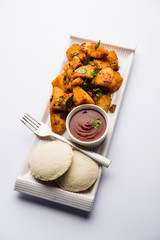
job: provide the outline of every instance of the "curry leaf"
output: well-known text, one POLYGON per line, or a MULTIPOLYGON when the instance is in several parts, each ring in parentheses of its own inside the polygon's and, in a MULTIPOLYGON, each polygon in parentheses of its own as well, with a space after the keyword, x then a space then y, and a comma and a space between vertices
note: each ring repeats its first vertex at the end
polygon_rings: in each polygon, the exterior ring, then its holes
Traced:
POLYGON ((63 79, 63 84, 65 85, 67 83, 66 76, 66 74, 63 79))
POLYGON ((67 107, 69 107, 73 101, 73 94, 71 97, 67 99, 66 103, 65 103, 67 107))
POLYGON ((81 52, 73 52, 75 53, 68 55, 72 58, 80 53, 81 52))
POLYGON ((91 73, 93 77, 93 78, 97 76, 97 75, 101 69, 102 68, 98 67, 93 71, 91 73))
POLYGON ((101 40, 99 40, 95 45, 95 51, 100 45, 101 40))

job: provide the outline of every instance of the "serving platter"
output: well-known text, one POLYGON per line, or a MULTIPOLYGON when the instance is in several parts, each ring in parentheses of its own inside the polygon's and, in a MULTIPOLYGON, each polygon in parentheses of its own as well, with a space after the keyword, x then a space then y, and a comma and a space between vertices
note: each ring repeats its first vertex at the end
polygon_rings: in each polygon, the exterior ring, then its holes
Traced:
MULTIPOLYGON (((21 192, 41 198, 45 199, 75 208, 90 212, 92 208, 96 195, 97 190, 100 182, 100 178, 102 173, 102 166, 99 172, 99 176, 95 184, 91 188, 86 191, 79 193, 75 193, 66 191, 61 189, 53 182, 49 184, 44 184, 37 181, 32 176, 30 170, 28 166, 28 161, 35 148, 42 144, 51 140, 45 139, 41 139, 34 135, 29 152, 25 161, 22 171, 16 179, 14 190, 20 192, 21 192)), ((110 144, 111 140, 118 114, 122 101, 128 79, 129 74, 135 52, 135 47, 132 46, 120 44, 105 43, 101 42, 101 46, 109 50, 115 50, 117 54, 119 61, 120 70, 119 71, 123 78, 123 82, 119 90, 112 94, 112 104, 116 104, 116 109, 114 113, 108 112, 109 122, 109 127, 107 136, 104 142, 96 149, 93 150, 106 157, 110 144)), ((84 43, 89 43, 95 40, 86 39, 74 36, 70 36, 70 42, 68 47, 74 43, 80 44, 84 43)), ((50 126, 49 105, 49 99, 43 113, 41 121, 42 121, 50 126)), ((64 53, 64 59, 60 71, 57 75, 63 72, 63 66, 67 63, 67 59, 64 53)), ((63 135, 68 138, 66 131, 63 135)), ((48 99, 50 98, 51 94, 50 91, 48 99)))

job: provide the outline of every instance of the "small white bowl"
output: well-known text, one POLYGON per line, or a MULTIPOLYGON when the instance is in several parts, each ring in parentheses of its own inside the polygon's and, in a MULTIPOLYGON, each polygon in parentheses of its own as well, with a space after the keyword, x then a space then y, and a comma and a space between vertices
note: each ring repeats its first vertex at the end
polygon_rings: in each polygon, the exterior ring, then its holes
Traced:
POLYGON ((70 112, 67 117, 66 122, 66 128, 71 140, 72 141, 78 144, 88 148, 95 148, 103 142, 106 137, 108 130, 109 123, 108 120, 108 116, 106 112, 101 108, 96 105, 90 104, 83 104, 85 105, 80 105, 75 108, 72 110, 70 112), (73 115, 77 113, 77 112, 81 110, 85 110, 86 109, 91 109, 96 111, 100 113, 104 118, 106 122, 106 129, 104 133, 99 139, 92 141, 87 142, 83 141, 80 140, 74 137, 70 131, 69 126, 70 121, 73 115))

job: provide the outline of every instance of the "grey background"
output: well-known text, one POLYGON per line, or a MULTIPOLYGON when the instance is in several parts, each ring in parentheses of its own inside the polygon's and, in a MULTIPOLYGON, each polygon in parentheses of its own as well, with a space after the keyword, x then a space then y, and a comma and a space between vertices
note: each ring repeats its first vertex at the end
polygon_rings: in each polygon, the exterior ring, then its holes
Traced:
POLYGON ((0 135, 1 147, 0 154, 1 164, 0 187, 1 191, 0 204, 0 240, 36 239, 40 240, 51 239, 83 239, 136 240, 160 240, 160 223, 160 149, 159 145, 160 121, 159 107, 160 99, 160 78, 159 74, 160 38, 160 1, 156 0, 149 1, 78 1, 38 1, 34 0, 22 1, 0 0, 0 108, 1 114, 0 135), (116 39, 123 42, 136 43, 137 47, 126 90, 109 150, 108 156, 113 162, 109 169, 104 169, 94 206, 91 214, 86 215, 81 212, 60 206, 56 204, 21 194, 13 191, 15 180, 22 168, 33 136, 19 121, 22 114, 28 112, 40 117, 45 106, 51 86, 51 81, 56 77, 69 42, 69 34, 76 34, 82 37, 112 41, 116 39))

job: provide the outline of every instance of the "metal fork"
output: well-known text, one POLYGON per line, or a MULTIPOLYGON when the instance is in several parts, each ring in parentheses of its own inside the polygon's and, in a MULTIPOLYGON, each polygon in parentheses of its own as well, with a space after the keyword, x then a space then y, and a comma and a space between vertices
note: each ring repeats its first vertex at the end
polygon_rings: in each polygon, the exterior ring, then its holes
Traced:
POLYGON ((59 135, 54 133, 50 130, 49 126, 40 121, 39 121, 31 116, 29 114, 25 113, 21 120, 29 129, 37 135, 41 137, 53 136, 54 137, 68 144, 75 149, 81 152, 91 158, 97 162, 101 165, 106 166, 104 167, 109 167, 109 166, 111 162, 110 160, 106 158, 101 155, 91 151, 82 149, 73 143, 62 136, 59 135))

